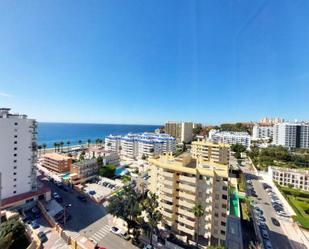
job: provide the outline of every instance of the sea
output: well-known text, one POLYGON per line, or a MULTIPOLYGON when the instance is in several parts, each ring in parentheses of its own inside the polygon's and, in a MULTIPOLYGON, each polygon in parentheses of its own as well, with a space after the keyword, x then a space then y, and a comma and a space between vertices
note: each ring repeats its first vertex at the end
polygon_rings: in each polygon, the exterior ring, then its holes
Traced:
POLYGON ((109 134, 118 135, 124 135, 130 133, 155 132, 153 131, 161 126, 159 125, 139 125, 117 124, 89 124, 67 123, 56 123, 38 122, 38 144, 46 144, 48 149, 54 147, 54 143, 58 143, 62 141, 66 145, 67 141, 70 141, 70 146, 77 145, 80 139, 83 143, 87 143, 87 140, 89 139, 94 143, 96 139, 105 139, 109 134))

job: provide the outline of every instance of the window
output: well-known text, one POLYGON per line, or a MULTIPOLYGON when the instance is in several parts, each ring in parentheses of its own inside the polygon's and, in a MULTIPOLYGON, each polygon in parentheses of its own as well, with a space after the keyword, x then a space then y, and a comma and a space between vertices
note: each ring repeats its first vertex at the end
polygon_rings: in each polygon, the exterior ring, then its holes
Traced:
POLYGON ((16 175, 18 173, 14 172, 13 175, 16 175))
POLYGON ((219 217, 219 214, 217 213, 215 213, 215 217, 219 217))
POLYGON ((17 163, 17 160, 14 160, 14 163, 17 163))
POLYGON ((227 205, 226 204, 222 204, 222 208, 225 208, 223 209, 227 208, 227 205))
POLYGON ((16 183, 13 187, 15 187, 13 188, 17 187, 16 183))
POLYGON ((227 186, 223 186, 222 190, 223 189, 225 191, 227 191, 228 187, 227 189, 227 186))
POLYGON ((14 138, 17 138, 19 136, 15 135, 14 134, 14 138))
POLYGON ((14 124, 15 126, 19 124, 17 123, 16 121, 14 124))
POLYGON ((16 194, 16 191, 13 191, 13 194, 16 194))
POLYGON ((227 195, 222 195, 222 199, 227 200, 227 195))
POLYGON ((14 147, 14 150, 17 150, 17 147, 14 147))
POLYGON ((225 222, 221 222, 221 226, 224 226, 225 228, 226 224, 225 222))
POLYGON ((14 154, 14 157, 18 156, 16 155, 18 154, 14 154))
POLYGON ((221 235, 225 235, 225 231, 221 230, 221 235))
POLYGON ((17 141, 14 141, 14 144, 17 144, 17 141))
POLYGON ((17 166, 14 166, 14 169, 17 169, 17 166))
POLYGON ((14 177, 14 181, 17 181, 16 177, 15 179, 14 177))

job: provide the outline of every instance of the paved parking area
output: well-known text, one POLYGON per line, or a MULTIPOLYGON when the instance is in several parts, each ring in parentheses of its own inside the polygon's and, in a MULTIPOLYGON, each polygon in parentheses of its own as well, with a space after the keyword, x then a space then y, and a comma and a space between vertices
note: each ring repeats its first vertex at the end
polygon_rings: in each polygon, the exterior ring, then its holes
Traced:
POLYGON ((65 231, 70 235, 74 237, 78 236, 79 234, 92 239, 100 245, 110 249, 131 248, 137 248, 131 244, 132 243, 124 240, 124 239, 109 232, 109 229, 112 224, 111 216, 107 214, 105 207, 101 204, 96 203, 88 198, 87 204, 78 200, 77 197, 80 194, 74 190, 73 193, 63 191, 63 190, 58 188, 54 183, 50 182, 45 178, 41 179, 50 187, 53 192, 55 191, 61 195, 65 204, 72 204, 67 210, 72 216, 70 220, 68 220, 64 226, 65 231))

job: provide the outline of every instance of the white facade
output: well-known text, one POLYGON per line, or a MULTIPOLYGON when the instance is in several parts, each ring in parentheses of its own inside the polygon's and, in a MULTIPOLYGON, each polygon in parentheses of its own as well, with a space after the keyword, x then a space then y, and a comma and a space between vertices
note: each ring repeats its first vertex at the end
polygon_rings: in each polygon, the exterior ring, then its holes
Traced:
POLYGON ((309 148, 309 124, 307 123, 282 123, 274 125, 273 145, 280 145, 289 148, 309 148))
POLYGON ((21 194, 32 191, 36 191, 36 175, 35 171, 36 155, 36 127, 37 129, 36 121, 32 119, 28 119, 26 115, 11 114, 9 113, 10 109, 4 108, 0 108, 0 161, 1 183, 1 198, 3 199, 21 194))
POLYGON ((270 177, 273 181, 276 181, 279 185, 286 186, 286 187, 293 186, 293 188, 296 188, 302 190, 309 191, 309 170, 297 169, 282 168, 276 167, 268 167, 268 173, 270 177))
POLYGON ((273 131, 274 129, 272 125, 259 125, 257 124, 253 126, 253 129, 252 138, 256 140, 265 139, 273 139, 273 131))
POLYGON ((229 145, 236 144, 241 144, 247 148, 249 149, 251 144, 251 139, 250 135, 246 132, 239 132, 221 131, 213 129, 209 131, 209 140, 217 143, 231 144, 229 145))
MULTIPOLYGON (((114 136, 110 135, 110 136, 106 138, 106 144, 111 142, 109 141, 116 141, 120 144, 117 148, 122 157, 132 159, 137 158, 141 158, 144 156, 148 156, 159 155, 166 152, 176 152, 176 139, 172 137, 167 134, 147 133, 142 134, 128 134, 125 136, 114 136), (113 138, 117 137, 117 139, 113 138)), ((107 146, 106 148, 112 149, 116 147, 107 146)))
POLYGON ((183 142, 188 143, 192 141, 193 133, 193 123, 191 122, 183 122, 181 125, 181 142, 183 142))
POLYGON ((119 148, 122 148, 120 147, 121 145, 121 140, 122 136, 115 136, 111 135, 105 138, 105 146, 106 150, 108 150, 113 151, 118 153, 119 152, 119 148))

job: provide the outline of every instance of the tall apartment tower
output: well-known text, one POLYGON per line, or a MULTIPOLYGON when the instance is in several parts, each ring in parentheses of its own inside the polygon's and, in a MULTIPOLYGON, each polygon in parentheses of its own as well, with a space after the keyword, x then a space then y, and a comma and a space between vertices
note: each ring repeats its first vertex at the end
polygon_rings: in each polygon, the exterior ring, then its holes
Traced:
POLYGON ((227 229, 228 203, 228 165, 191 158, 189 154, 182 154, 182 157, 174 157, 170 155, 165 155, 158 158, 153 158, 149 159, 150 165, 150 181, 149 190, 158 196, 159 206, 163 215, 162 226, 169 231, 180 236, 185 241, 195 241, 195 237, 198 233, 200 244, 204 245, 217 244, 225 245, 227 229), (194 216, 193 209, 196 203, 201 204, 204 211, 204 215, 199 220, 194 216))
POLYGON ((165 124, 165 133, 166 133, 176 138, 177 142, 185 142, 187 143, 192 141, 193 133, 193 123, 191 122, 179 122, 181 123, 175 122, 169 122, 165 124))
POLYGON ((274 125, 273 144, 276 145, 281 145, 287 148, 293 149, 296 148, 309 148, 309 124, 305 123, 282 123, 274 125))
POLYGON ((35 171, 36 155, 36 133, 37 125, 35 119, 28 119, 26 115, 11 114, 9 108, 0 108, 0 171, 2 176, 1 179, 1 198, 4 199, 32 191, 36 191, 36 175, 35 171))

